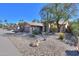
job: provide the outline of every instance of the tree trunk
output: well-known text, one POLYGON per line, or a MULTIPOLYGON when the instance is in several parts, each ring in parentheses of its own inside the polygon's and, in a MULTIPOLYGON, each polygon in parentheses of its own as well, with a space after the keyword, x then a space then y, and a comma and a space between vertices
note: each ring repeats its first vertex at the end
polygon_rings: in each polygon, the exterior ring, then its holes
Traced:
POLYGON ((58 21, 56 22, 57 24, 57 32, 60 32, 60 27, 58 21))

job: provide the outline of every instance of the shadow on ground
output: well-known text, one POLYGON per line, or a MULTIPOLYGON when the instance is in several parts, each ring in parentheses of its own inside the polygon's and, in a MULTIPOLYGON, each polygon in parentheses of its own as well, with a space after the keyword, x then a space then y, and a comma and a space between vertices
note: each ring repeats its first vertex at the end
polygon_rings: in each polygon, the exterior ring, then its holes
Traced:
POLYGON ((12 35, 16 33, 14 33, 4 33, 7 35, 12 35))
POLYGON ((12 35, 16 35, 13 33, 5 33, 0 36, 2 36, 6 37, 12 35))
POLYGON ((66 56, 79 56, 79 52, 75 50, 71 51, 72 50, 67 50, 66 52, 65 50, 66 56))

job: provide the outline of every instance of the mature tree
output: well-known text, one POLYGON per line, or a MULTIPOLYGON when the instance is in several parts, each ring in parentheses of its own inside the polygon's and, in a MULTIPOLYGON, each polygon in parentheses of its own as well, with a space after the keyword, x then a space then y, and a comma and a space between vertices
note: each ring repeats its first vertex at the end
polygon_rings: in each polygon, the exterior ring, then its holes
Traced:
POLYGON ((45 27, 45 31, 49 32, 47 31, 49 31, 49 26, 48 28, 49 23, 53 20, 52 15, 50 12, 50 8, 47 7, 47 5, 41 9, 40 14, 42 20, 40 21, 44 23, 45 27))
POLYGON ((0 29, 2 26, 2 20, 0 20, 0 29))
POLYGON ((22 19, 20 19, 19 22, 21 22, 21 23, 25 21, 22 19))
POLYGON ((79 17, 77 20, 78 24, 79 22, 79 17))
POLYGON ((7 20, 4 20, 5 23, 7 23, 7 20))
POLYGON ((35 22, 40 23, 40 20, 36 19, 33 19, 32 22, 35 22))
POLYGON ((34 19, 33 18, 32 22, 36 22, 38 20, 34 19))
MULTIPOLYGON (((76 4, 66 3, 55 3, 51 4, 48 4, 41 9, 40 14, 40 15, 44 22, 45 21, 47 23, 51 23, 49 22, 53 21, 53 18, 56 22, 57 26, 58 29, 60 29, 59 24, 59 20, 63 19, 64 20, 69 20, 67 19, 71 18, 76 15, 76 13, 77 9, 76 4)), ((58 30, 58 31, 59 31, 60 30, 58 30)))
POLYGON ((4 20, 5 26, 7 26, 9 24, 7 20, 4 20))

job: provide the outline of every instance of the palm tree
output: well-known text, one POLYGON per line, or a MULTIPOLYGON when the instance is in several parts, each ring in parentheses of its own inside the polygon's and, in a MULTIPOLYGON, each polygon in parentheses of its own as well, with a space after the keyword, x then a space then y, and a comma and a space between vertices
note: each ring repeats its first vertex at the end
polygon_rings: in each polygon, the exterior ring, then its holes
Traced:
POLYGON ((5 23, 7 23, 7 20, 4 20, 5 23))

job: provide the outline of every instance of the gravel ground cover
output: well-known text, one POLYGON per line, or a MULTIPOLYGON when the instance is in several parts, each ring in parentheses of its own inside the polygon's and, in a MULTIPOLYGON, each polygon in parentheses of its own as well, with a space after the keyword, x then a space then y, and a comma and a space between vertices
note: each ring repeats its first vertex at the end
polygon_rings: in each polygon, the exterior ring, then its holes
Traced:
POLYGON ((35 37, 28 37, 30 36, 23 34, 25 35, 20 34, 22 35, 18 34, 20 35, 16 34, 12 34, 10 35, 9 33, 8 35, 4 35, 8 37, 11 42, 15 45, 20 52, 20 54, 21 52, 23 56, 63 56, 67 55, 66 52, 67 51, 74 51, 75 49, 75 47, 74 46, 70 46, 67 44, 66 44, 63 42, 57 39, 59 37, 55 35, 51 35, 47 36, 47 40, 45 41, 43 41, 44 38, 43 37, 39 35, 38 37, 38 35, 35 37), (40 42, 39 46, 37 47, 33 47, 29 46, 30 43, 36 41, 34 40, 39 40, 40 42))

